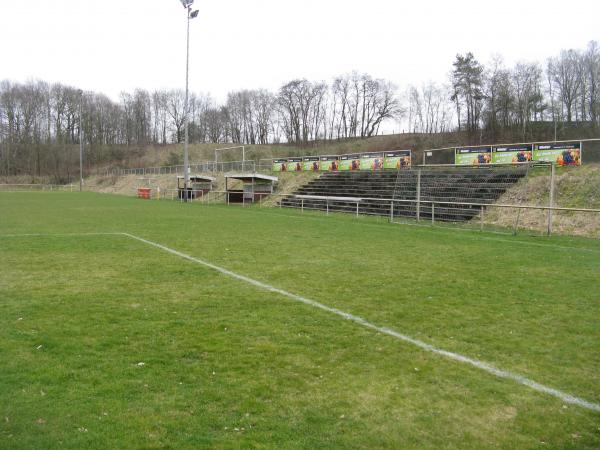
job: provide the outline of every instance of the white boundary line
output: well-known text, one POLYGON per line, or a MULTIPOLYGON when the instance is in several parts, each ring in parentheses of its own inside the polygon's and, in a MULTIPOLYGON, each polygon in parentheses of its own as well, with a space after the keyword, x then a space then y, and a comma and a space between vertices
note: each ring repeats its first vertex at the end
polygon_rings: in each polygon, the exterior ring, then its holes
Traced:
POLYGON ((572 251, 573 250, 587 252, 600 253, 600 249, 593 248, 579 247, 566 246, 554 244, 545 244, 538 242, 534 242, 524 241, 516 239, 514 240, 504 239, 487 236, 480 236, 474 238, 477 239, 509 243, 516 245, 521 245, 521 244, 533 246, 544 247, 553 249, 566 250, 572 251))
POLYGON ((14 234, 0 234, 0 238, 8 238, 31 237, 66 237, 89 236, 119 236, 124 234, 121 232, 91 232, 87 233, 36 233, 14 234))
POLYGON ((205 266, 227 276, 240 280, 257 287, 289 298, 336 315, 370 329, 393 337, 416 346, 426 351, 457 361, 470 365, 501 378, 509 379, 539 392, 553 396, 566 403, 573 404, 591 410, 600 412, 600 405, 547 386, 515 373, 498 368, 490 364, 455 353, 441 349, 388 328, 375 325, 360 317, 326 305, 299 295, 294 294, 262 282, 226 269, 149 240, 127 233, 122 233, 123 235, 189 261, 205 266))
POLYGON ((557 398, 566 403, 576 405, 589 410, 600 412, 600 405, 551 387, 541 384, 521 375, 496 367, 488 363, 453 352, 441 349, 389 328, 375 325, 360 317, 323 304, 316 301, 284 290, 229 270, 155 242, 137 236, 129 233, 73 233, 69 234, 24 234, 0 235, 0 237, 63 236, 111 236, 119 235, 138 241, 189 261, 209 268, 229 277, 242 281, 259 288, 287 297, 291 299, 322 310, 334 314, 364 327, 411 344, 421 349, 477 368, 497 377, 511 380, 541 393, 547 394, 557 398))

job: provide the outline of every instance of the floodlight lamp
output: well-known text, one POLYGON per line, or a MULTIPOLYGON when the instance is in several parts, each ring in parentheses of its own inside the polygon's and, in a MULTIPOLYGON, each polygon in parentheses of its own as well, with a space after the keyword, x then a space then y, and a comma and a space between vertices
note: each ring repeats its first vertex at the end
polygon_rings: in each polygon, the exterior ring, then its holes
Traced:
POLYGON ((198 16, 199 10, 194 10, 196 11, 191 12, 190 17, 192 19, 196 18, 198 16))

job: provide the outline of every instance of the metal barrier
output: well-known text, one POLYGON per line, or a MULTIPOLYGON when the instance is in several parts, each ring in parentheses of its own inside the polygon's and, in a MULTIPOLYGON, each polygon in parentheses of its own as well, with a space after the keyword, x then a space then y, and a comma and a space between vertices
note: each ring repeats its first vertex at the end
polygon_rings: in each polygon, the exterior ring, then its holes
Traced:
POLYGON ((79 186, 71 184, 67 185, 47 184, 0 184, 0 192, 24 192, 37 191, 35 192, 44 191, 55 191, 72 192, 79 189, 79 186))
MULTIPOLYGON (((600 225, 600 209, 556 207, 545 206, 448 201, 434 201, 430 200, 329 196, 271 194, 252 203, 246 202, 239 204, 244 207, 299 209, 302 213, 306 211, 323 212, 327 215, 338 213, 350 214, 356 217, 365 216, 375 216, 384 217, 391 223, 408 223, 435 226, 453 225, 462 228, 477 229, 483 231, 489 229, 515 234, 522 230, 537 231, 541 234, 552 235, 554 231, 552 225, 561 214, 574 214, 593 215, 600 225), (468 211, 472 219, 463 221, 450 220, 447 213, 448 209, 468 211), (524 215, 526 211, 537 214, 533 223, 526 223, 524 215), (294 202, 283 202, 292 198, 294 202), (381 214, 384 209, 386 214, 381 214)), ((207 205, 228 205, 228 191, 211 191, 200 198, 193 199, 189 202, 207 205)), ((178 200, 177 190, 170 189, 161 191, 160 200, 178 200)), ((592 237, 600 237, 600 226, 597 233, 592 233, 592 237)), ((156 193, 151 197, 156 199, 156 193)))
MULTIPOLYGON (((522 223, 523 211, 536 211, 542 213, 543 217, 538 220, 535 228, 548 236, 553 234, 553 220, 556 214, 563 213, 580 213, 597 216, 597 223, 600 223, 600 209, 506 204, 447 201, 440 201, 409 199, 397 199, 338 197, 298 195, 292 197, 300 200, 300 207, 302 211, 309 209, 323 211, 329 214, 335 204, 335 212, 344 212, 356 215, 374 215, 381 216, 381 208, 387 208, 390 222, 395 223, 398 217, 409 219, 417 223, 429 222, 433 225, 444 223, 457 223, 471 227, 475 226, 482 230, 487 226, 493 226, 502 227, 502 222, 495 220, 493 215, 486 214, 486 210, 512 210, 516 211, 510 227, 505 224, 504 228, 510 228, 515 235, 520 228, 533 228, 522 223), (468 210, 472 216, 472 220, 460 221, 449 220, 443 214, 448 208, 468 210), (405 217, 399 209, 403 205, 412 205, 416 211, 415 217, 411 215, 405 217), (322 202, 321 204, 307 206, 305 200, 316 200, 322 202), (373 203, 377 204, 379 211, 373 213, 373 203), (360 207, 366 203, 368 204, 365 210, 360 207), (352 204, 344 207, 343 203, 352 204)), ((600 228, 594 237, 600 237, 600 228)), ((295 209, 299 206, 287 206, 295 209)))
MULTIPOLYGON (((255 161, 251 160, 243 161, 231 161, 225 162, 205 161, 198 163, 189 165, 190 172, 195 173, 217 173, 235 171, 245 171, 256 172, 256 166, 255 161)), ((184 175, 184 165, 177 165, 175 166, 166 166, 139 168, 107 169, 100 175, 109 176, 116 176, 139 175, 145 176, 150 175, 165 175, 163 174, 184 175)))

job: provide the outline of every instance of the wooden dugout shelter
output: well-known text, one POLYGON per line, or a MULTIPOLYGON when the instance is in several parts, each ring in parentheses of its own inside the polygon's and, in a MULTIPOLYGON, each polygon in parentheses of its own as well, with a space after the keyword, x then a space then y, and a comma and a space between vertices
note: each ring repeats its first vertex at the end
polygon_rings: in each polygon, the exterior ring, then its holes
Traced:
MULTIPOLYGON (((213 185, 215 178, 207 176, 193 175, 189 175, 189 184, 187 188, 187 199, 194 199, 202 197, 213 189, 213 185)), ((184 176, 178 176, 177 178, 178 196, 180 200, 186 198, 184 183, 185 183, 184 176)))
POLYGON ((260 200, 264 197, 271 195, 273 192, 274 184, 278 181, 277 177, 255 173, 232 173, 225 175, 225 189, 227 197, 227 203, 253 203, 260 200), (242 189, 236 188, 230 188, 230 179, 242 182, 242 189))

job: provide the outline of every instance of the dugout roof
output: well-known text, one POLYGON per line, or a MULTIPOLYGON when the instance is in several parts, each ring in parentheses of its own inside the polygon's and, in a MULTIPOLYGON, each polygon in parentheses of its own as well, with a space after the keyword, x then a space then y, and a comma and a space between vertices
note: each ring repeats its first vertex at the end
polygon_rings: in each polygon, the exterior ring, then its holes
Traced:
MULTIPOLYGON (((200 183, 207 182, 205 183, 213 182, 217 179, 207 176, 191 175, 190 174, 188 178, 190 182, 200 183)), ((180 175, 181 176, 177 176, 178 180, 184 179, 184 176, 180 175)))
POLYGON ((234 179, 242 181, 245 183, 254 183, 258 181, 261 182, 269 181, 272 183, 279 181, 277 177, 262 174, 254 173, 233 173, 227 174, 225 176, 226 179, 234 179))

